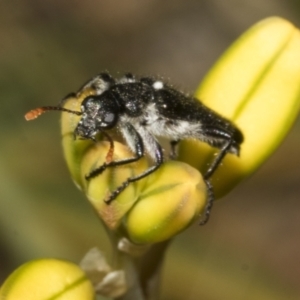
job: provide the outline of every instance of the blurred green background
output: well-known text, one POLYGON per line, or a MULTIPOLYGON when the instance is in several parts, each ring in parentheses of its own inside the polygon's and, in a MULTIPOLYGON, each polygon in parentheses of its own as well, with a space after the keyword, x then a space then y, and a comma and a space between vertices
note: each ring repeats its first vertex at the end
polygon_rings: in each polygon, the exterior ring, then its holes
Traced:
MULTIPOLYGON (((114 75, 128 71, 143 75, 151 74, 164 76, 186 91, 193 91, 217 58, 243 31, 262 18, 275 15, 289 19, 300 27, 300 2, 295 0, 121 0, 90 0, 82 1, 60 0, 1 0, 0 5, 0 179, 0 283, 16 267, 28 260, 41 257, 54 257, 67 259, 77 262, 91 247, 98 246, 109 258, 110 249, 101 225, 81 193, 75 187, 70 178, 62 155, 59 128, 59 114, 49 113, 36 121, 27 123, 22 115, 36 106, 57 104, 62 97, 75 90, 89 78, 101 71, 108 70, 114 75)), ((227 300, 244 299, 300 299, 300 163, 299 159, 300 141, 300 122, 298 121, 284 143, 271 159, 252 177, 215 205, 211 219, 206 226, 200 227, 196 224, 176 239, 169 250, 162 283, 162 299, 178 300, 183 299, 227 300)))

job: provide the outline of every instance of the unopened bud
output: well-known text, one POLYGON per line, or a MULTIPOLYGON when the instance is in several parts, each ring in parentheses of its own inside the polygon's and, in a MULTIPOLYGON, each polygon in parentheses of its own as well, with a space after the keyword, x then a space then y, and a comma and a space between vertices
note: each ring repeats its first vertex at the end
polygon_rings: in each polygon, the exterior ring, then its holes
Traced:
POLYGON ((134 242, 139 244, 154 243, 169 239, 184 229, 193 222, 195 218, 199 218, 206 204, 207 188, 200 173, 195 169, 184 163, 173 161, 169 161, 162 166, 159 170, 150 176, 147 185, 140 196, 138 201, 128 213, 126 219, 126 225, 129 237, 134 242))

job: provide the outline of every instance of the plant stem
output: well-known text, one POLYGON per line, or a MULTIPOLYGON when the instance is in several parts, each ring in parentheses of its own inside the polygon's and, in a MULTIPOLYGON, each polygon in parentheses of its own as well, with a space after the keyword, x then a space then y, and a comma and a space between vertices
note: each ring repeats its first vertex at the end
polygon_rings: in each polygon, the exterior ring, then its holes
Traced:
POLYGON ((118 260, 119 258, 122 265, 122 269, 125 271, 128 288, 127 292, 122 296, 117 298, 116 300, 157 300, 159 296, 160 283, 161 277, 162 266, 164 258, 165 253, 169 244, 170 240, 152 245, 142 256, 135 257, 127 253, 123 253, 118 250, 118 260))

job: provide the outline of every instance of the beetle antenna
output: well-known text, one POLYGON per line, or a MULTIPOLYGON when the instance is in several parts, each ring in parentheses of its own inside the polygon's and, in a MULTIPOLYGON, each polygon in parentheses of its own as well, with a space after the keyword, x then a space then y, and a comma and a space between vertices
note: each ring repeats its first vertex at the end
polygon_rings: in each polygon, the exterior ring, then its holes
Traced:
POLYGON ((45 107, 40 107, 32 110, 28 112, 25 114, 25 118, 27 121, 35 119, 42 114, 47 111, 53 111, 53 110, 66 112, 78 115, 81 115, 82 113, 82 112, 70 110, 62 107, 56 106, 43 106, 45 107))

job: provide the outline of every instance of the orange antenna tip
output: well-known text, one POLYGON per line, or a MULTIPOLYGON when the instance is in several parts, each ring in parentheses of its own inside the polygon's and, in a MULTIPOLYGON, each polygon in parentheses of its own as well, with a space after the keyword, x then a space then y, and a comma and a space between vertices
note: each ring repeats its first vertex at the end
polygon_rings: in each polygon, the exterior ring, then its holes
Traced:
POLYGON ((82 113, 78 111, 74 111, 58 106, 43 106, 45 107, 40 107, 32 110, 25 114, 25 118, 27 121, 35 119, 43 113, 47 111, 59 111, 71 113, 77 115, 81 115, 82 113))
POLYGON ((25 118, 27 121, 35 119, 39 116, 44 112, 45 112, 45 109, 41 108, 37 108, 35 109, 30 111, 25 114, 25 118))

